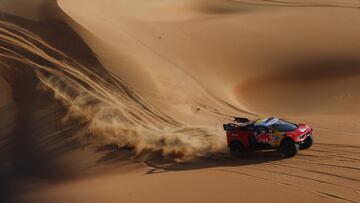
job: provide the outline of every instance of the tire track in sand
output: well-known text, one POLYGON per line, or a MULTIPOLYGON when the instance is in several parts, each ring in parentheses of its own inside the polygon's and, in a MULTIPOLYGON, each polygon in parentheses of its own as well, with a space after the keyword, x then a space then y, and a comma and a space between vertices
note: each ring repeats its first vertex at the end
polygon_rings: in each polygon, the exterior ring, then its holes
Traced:
POLYGON ((353 149, 358 149, 358 146, 329 145, 323 144, 315 144, 312 149, 301 151, 296 158, 282 160, 255 165, 249 165, 242 167, 231 168, 231 170, 226 169, 226 171, 251 177, 284 185, 288 185, 303 190, 338 201, 352 202, 354 203, 360 201, 360 172, 360 160, 352 158, 353 154, 353 149), (338 153, 342 153, 341 160, 337 157, 332 158, 331 155, 338 153))

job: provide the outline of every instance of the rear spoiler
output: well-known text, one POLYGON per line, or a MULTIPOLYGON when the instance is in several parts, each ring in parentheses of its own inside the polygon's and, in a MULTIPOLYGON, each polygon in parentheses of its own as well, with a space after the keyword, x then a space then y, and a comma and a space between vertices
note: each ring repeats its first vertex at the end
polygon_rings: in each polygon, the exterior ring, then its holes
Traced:
POLYGON ((247 118, 238 117, 234 117, 234 121, 235 121, 239 123, 245 123, 251 121, 247 118))

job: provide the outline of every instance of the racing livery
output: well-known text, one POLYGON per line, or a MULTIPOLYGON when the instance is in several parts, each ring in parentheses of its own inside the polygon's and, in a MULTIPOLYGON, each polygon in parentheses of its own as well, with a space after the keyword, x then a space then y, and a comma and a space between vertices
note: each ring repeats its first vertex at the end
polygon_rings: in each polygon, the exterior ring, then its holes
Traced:
POLYGON ((302 150, 310 148, 313 143, 313 136, 312 134, 313 130, 310 126, 303 124, 296 124, 277 118, 272 117, 270 118, 266 118, 255 120, 251 120, 244 118, 235 118, 233 123, 224 124, 223 126, 227 136, 228 146, 232 154, 237 154, 252 150, 273 149, 277 149, 283 154, 288 157, 292 157, 296 155, 299 149, 302 150))

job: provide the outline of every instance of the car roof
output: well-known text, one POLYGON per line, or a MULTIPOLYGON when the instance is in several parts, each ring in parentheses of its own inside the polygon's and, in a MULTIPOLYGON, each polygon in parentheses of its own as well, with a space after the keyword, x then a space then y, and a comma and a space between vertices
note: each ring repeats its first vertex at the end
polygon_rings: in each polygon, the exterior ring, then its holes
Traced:
POLYGON ((271 118, 266 118, 260 119, 255 121, 254 126, 261 126, 268 127, 272 125, 278 121, 280 120, 278 118, 270 117, 271 118))

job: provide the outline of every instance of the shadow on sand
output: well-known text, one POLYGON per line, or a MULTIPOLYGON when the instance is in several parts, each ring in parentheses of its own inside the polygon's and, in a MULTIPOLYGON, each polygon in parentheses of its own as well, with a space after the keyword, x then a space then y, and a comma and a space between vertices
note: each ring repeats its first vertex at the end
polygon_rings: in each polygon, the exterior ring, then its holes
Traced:
POLYGON ((259 151, 248 154, 245 156, 238 157, 234 157, 229 154, 217 154, 213 156, 206 158, 200 158, 190 162, 183 163, 171 162, 161 159, 155 159, 143 162, 151 168, 145 173, 150 175, 155 174, 169 172, 183 171, 205 169, 205 168, 228 167, 243 166, 260 164, 269 162, 278 161, 286 158, 280 154, 276 151, 259 151))

